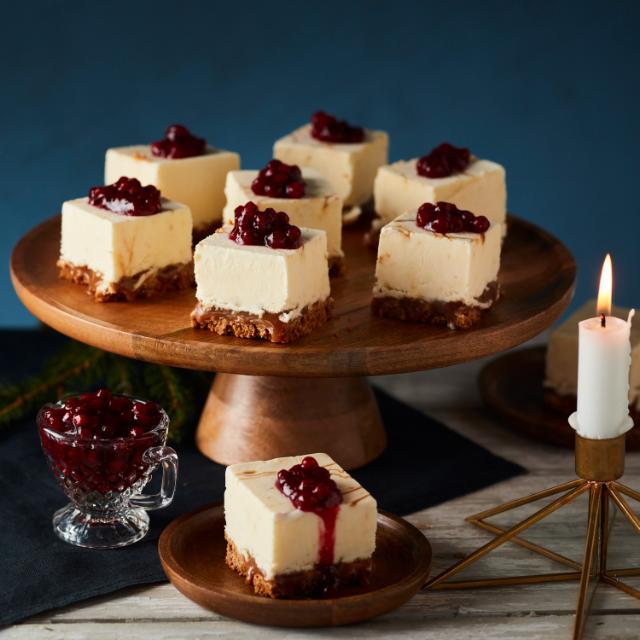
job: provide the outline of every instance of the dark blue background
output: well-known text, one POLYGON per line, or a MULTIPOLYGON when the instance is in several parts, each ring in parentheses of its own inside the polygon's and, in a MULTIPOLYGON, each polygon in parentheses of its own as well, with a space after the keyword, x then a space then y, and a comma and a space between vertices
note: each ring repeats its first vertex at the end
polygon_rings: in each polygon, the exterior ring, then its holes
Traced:
MULTIPOLYGON (((110 146, 151 141, 172 121, 184 122, 216 145, 240 151, 244 167, 256 167, 269 158, 273 140, 307 120, 311 112, 321 107, 362 124, 390 131, 392 160, 416 156, 443 140, 470 147, 478 155, 502 162, 507 168, 510 209, 556 233, 575 253, 580 267, 576 303, 594 294, 603 253, 613 252, 619 304, 640 304, 638 199, 639 87, 638 2, 512 2, 506 1, 394 2, 167 2, 149 2, 24 2, 3 7, 0 31, 1 100, 0 171, 1 258, 6 266, 15 240, 35 222, 58 211, 63 200, 85 194, 89 186, 101 182, 104 150, 110 146)), ((6 270, 0 289, 0 325, 26 325, 35 322, 14 297, 6 270)))

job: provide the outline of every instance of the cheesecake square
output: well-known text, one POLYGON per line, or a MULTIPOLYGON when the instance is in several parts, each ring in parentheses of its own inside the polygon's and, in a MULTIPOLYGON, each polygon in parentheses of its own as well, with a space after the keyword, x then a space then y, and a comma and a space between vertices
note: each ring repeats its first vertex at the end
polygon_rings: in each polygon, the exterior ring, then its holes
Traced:
POLYGON ((252 189, 252 184, 260 173, 256 170, 231 171, 227 175, 225 189, 226 203, 223 215, 224 224, 233 225, 235 208, 252 200, 261 211, 270 208, 286 212, 289 216, 291 223, 300 227, 324 230, 326 234, 329 266, 331 275, 338 275, 343 269, 342 233, 342 215, 343 201, 334 191, 329 182, 313 169, 302 166, 301 171, 304 188, 304 196, 295 198, 275 197, 264 195, 256 195, 252 189))
POLYGON ((190 287, 193 281, 192 240, 192 221, 189 207, 162 198, 160 211, 152 215, 125 215, 91 205, 87 197, 63 202, 62 213, 60 257, 58 263, 60 277, 86 286, 87 292, 100 302, 129 300, 190 287))
POLYGON ((228 566, 246 578, 257 594, 274 598, 322 597, 338 586, 365 582, 370 574, 376 542, 377 518, 377 502, 365 489, 325 453, 287 457, 264 461, 235 464, 226 468, 224 503, 227 548, 226 561, 228 566))
POLYGON ((460 209, 469 210, 476 214, 486 216, 491 223, 502 224, 503 232, 506 232, 506 172, 502 166, 492 161, 473 158, 463 171, 444 177, 427 177, 419 174, 417 170, 418 157, 407 161, 400 161, 380 167, 375 178, 374 189, 374 208, 382 223, 386 224, 408 211, 414 211, 425 202, 435 203, 441 201, 453 203, 460 209))
MULTIPOLYGON (((261 244, 241 244, 233 239, 235 230, 240 234, 238 226, 224 228, 201 241, 196 247, 194 255, 197 305, 192 314, 192 325, 197 328, 210 330, 221 335, 267 340, 282 343, 292 342, 322 326, 329 318, 332 306, 328 270, 326 233, 321 230, 292 227, 300 234, 296 248, 275 248, 261 244)), ((270 212, 258 212, 256 205, 251 203, 252 211, 269 216, 270 212)))
MULTIPOLYGON (((592 299, 573 312, 569 317, 551 332, 547 346, 545 366, 544 397, 546 404, 562 412, 566 416, 576 410, 576 403, 578 367, 578 343, 579 339, 578 322, 596 316, 596 300, 592 299)), ((631 346, 631 364, 629 378, 629 404, 631 414, 637 425, 640 418, 640 323, 632 323, 630 336, 631 346)), ((613 307, 611 315, 622 318, 627 318, 630 309, 621 307, 613 307)))
POLYGON ((329 181, 336 194, 342 199, 345 206, 350 207, 361 206, 372 198, 373 184, 377 169, 388 162, 388 135, 385 131, 363 130, 362 141, 342 143, 319 140, 312 135, 313 125, 308 123, 276 141, 273 150, 273 157, 287 163, 315 169, 329 181))
POLYGON ((137 178, 141 183, 154 185, 169 199, 186 204, 190 208, 193 218, 194 240, 198 240, 212 232, 221 222, 225 200, 224 195, 224 186, 227 173, 240 168, 240 156, 236 153, 205 145, 201 154, 183 157, 166 157, 154 155, 154 144, 140 144, 108 149, 105 158, 105 183, 110 184, 122 176, 137 178))
POLYGON ((483 312, 490 308, 500 295, 497 279, 500 263, 502 225, 486 223, 486 230, 480 233, 467 231, 455 232, 437 232, 417 225, 416 213, 402 215, 382 228, 379 240, 372 305, 372 312, 380 317, 447 326, 451 329, 468 329, 479 323, 483 312))

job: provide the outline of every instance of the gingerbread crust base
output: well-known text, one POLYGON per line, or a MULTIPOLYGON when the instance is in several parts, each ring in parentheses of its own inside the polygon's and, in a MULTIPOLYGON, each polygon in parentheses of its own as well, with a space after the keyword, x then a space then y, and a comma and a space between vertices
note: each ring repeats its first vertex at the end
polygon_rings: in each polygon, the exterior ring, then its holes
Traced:
POLYGON ((202 329, 207 329, 220 335, 231 335, 239 338, 260 339, 278 343, 287 343, 292 342, 324 325, 330 317, 333 304, 333 300, 329 297, 304 308, 299 315, 288 322, 282 322, 276 314, 265 313, 261 317, 245 312, 238 312, 222 309, 203 309, 199 303, 191 314, 192 326, 202 329))
POLYGON ((244 577, 257 595, 273 598, 293 598, 328 597, 334 596, 336 591, 342 586, 347 586, 365 584, 370 576, 372 565, 371 559, 356 560, 348 563, 338 563, 326 568, 319 568, 277 576, 272 580, 268 580, 257 567, 253 558, 244 556, 238 552, 233 542, 225 536, 227 543, 225 562, 229 567, 244 577))
POLYGON ((189 288, 195 284, 193 268, 193 262, 184 264, 170 265, 147 275, 147 272, 142 272, 133 276, 122 278, 118 282, 109 284, 107 288, 102 287, 103 281, 101 274, 85 266, 77 266, 60 259, 57 264, 59 271, 59 277, 87 287, 87 294, 94 297, 97 302, 130 301, 140 298, 150 297, 162 293, 189 288))
MULTIPOLYGON (((373 297, 372 304, 372 312, 380 317, 396 319, 404 321, 448 326, 452 329, 469 329, 480 323, 485 308, 467 305, 461 302, 450 302, 430 301, 408 297, 402 298, 390 296, 373 297)), ((486 288, 482 296, 478 299, 479 303, 495 302, 499 296, 499 287, 497 282, 491 282, 486 288)))

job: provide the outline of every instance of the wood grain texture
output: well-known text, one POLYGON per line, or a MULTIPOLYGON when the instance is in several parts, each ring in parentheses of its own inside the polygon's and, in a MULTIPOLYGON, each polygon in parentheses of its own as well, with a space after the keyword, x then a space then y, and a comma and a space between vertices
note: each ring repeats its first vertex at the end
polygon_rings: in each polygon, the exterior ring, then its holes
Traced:
MULTIPOLYGON (((258 635, 265 640, 311 640, 315 638, 429 640, 567 640, 570 636, 576 600, 576 583, 560 583, 534 587, 511 587, 453 592, 420 592, 399 608, 377 618, 356 625, 329 629, 287 630, 249 625, 214 613, 187 599, 170 584, 131 588, 111 596, 97 598, 42 615, 0 632, 1 640, 44 638, 69 640, 77 638, 155 640, 183 639, 252 640, 258 635)), ((482 406, 476 383, 478 373, 486 362, 478 361, 440 370, 376 378, 375 384, 419 409, 428 411, 437 419, 493 451, 525 466, 530 473, 409 516, 408 520, 428 536, 434 551, 434 572, 440 571, 491 538, 488 534, 464 522, 464 517, 517 496, 548 487, 573 478, 573 452, 529 439, 498 424, 482 406)), ((600 587, 595 594, 587 637, 594 640, 638 640, 639 602, 612 588, 600 587)), ((531 532, 537 542, 579 558, 584 540, 584 505, 577 504, 573 518, 550 521, 547 526, 531 532)), ((484 565, 488 571, 522 573, 551 568, 540 564, 540 558, 508 544, 500 557, 484 565)), ((625 562, 640 561, 640 547, 637 536, 630 526, 619 531, 617 547, 625 562)), ((636 488, 640 486, 640 453, 627 453, 625 483, 636 488)))
MULTIPOLYGON (((502 355, 491 362, 481 371, 479 379, 479 388, 483 399, 487 405, 506 427, 522 433, 536 440, 574 449, 575 432, 568 424, 569 413, 564 414, 557 409, 549 406, 544 402, 543 384, 544 383, 546 347, 539 346, 515 351, 502 355)), ((626 446, 628 450, 640 450, 640 429, 634 428, 627 433, 626 446)))
POLYGON ((318 452, 327 453, 345 469, 360 467, 376 458, 385 448, 386 438, 381 418, 374 395, 365 379, 359 377, 345 378, 294 378, 224 374, 217 374, 200 419, 196 440, 198 447, 203 454, 219 463, 225 464, 318 452))
POLYGON ((47 220, 26 234, 15 247, 11 261, 12 282, 21 300, 36 317, 60 332, 86 343, 133 358, 187 368, 244 374, 331 377, 405 372, 446 366, 505 350, 535 336, 555 321, 569 303, 573 290, 576 268, 572 255, 558 240, 535 225, 510 215, 499 278, 504 296, 477 329, 466 332, 452 332, 445 328, 424 326, 373 317, 369 309, 376 253, 362 244, 363 229, 355 225, 344 230, 347 275, 332 280, 332 294, 336 300, 335 317, 322 329, 289 346, 219 336, 190 328, 189 315, 195 304, 193 290, 135 303, 98 304, 88 297, 81 287, 58 279, 55 264, 58 255, 60 218, 56 217, 47 220))
POLYGON ((255 595, 244 579, 225 565, 224 513, 222 505, 203 508, 179 518, 164 530, 159 543, 159 554, 164 569, 172 583, 187 597, 208 609, 248 622, 271 626, 298 627, 339 626, 369 619, 395 609, 415 595, 427 578, 431 564, 431 550, 428 541, 415 527, 395 516, 381 512, 378 516, 378 527, 371 579, 367 587, 347 588, 339 597, 322 599, 280 600, 255 595))

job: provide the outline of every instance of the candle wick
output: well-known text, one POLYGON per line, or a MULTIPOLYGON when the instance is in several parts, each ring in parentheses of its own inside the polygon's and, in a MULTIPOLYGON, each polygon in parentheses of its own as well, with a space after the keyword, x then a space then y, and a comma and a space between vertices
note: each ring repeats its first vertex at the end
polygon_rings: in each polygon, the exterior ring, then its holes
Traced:
POLYGON ((602 313, 601 316, 601 327, 605 328, 606 326, 606 317, 604 313, 602 313))

